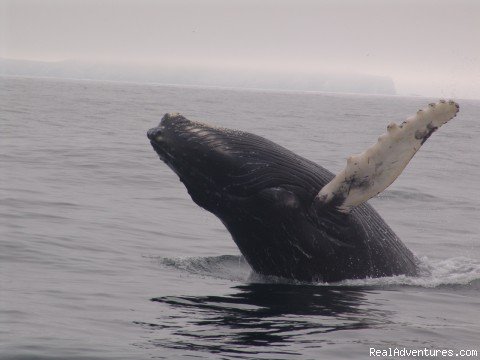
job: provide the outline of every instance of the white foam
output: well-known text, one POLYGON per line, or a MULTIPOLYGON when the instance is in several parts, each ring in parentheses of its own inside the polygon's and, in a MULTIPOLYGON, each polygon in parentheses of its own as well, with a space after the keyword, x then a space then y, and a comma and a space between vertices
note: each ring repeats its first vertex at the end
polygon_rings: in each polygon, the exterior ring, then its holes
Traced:
POLYGON ((480 280, 480 261, 464 257, 459 257, 440 260, 434 260, 427 257, 422 257, 420 267, 421 276, 415 277, 411 277, 403 275, 389 277, 348 280, 336 283, 340 285, 362 286, 381 285, 404 285, 426 287, 431 288, 446 285, 466 285, 476 280, 480 280))
MULTIPOLYGON (((431 259, 423 256, 420 260, 420 276, 412 277, 403 275, 388 277, 346 280, 335 283, 318 283, 319 286, 396 286, 400 285, 415 286, 430 288, 447 285, 467 285, 476 280, 480 280, 480 260, 463 257, 458 257, 447 259, 431 259)), ((253 272, 242 256, 225 255, 216 257, 172 258, 158 258, 161 265, 187 272, 194 275, 237 281, 255 283, 280 283, 301 284, 301 282, 270 276, 263 276, 253 272)))

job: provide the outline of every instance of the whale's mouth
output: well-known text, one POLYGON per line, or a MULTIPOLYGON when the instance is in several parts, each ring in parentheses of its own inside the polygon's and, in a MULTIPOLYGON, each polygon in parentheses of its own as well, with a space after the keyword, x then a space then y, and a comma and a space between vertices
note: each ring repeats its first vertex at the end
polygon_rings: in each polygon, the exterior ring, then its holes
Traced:
POLYGON ((147 132, 147 136, 150 141, 150 143, 153 148, 159 156, 161 160, 168 164, 169 160, 173 160, 173 156, 169 150, 168 147, 165 135, 165 127, 162 120, 158 126, 150 129, 147 132))
POLYGON ((175 173, 181 178, 182 178, 179 170, 175 164, 175 160, 176 158, 173 152, 169 148, 165 142, 160 139, 154 138, 150 139, 150 143, 160 159, 175 173))
POLYGON ((168 163, 169 158, 169 154, 166 150, 162 143, 157 141, 158 140, 150 140, 150 143, 153 148, 158 155, 160 159, 166 163, 168 163))
POLYGON ((169 159, 168 158, 167 153, 161 145, 154 141, 150 141, 150 143, 153 148, 161 160, 167 163, 169 159))

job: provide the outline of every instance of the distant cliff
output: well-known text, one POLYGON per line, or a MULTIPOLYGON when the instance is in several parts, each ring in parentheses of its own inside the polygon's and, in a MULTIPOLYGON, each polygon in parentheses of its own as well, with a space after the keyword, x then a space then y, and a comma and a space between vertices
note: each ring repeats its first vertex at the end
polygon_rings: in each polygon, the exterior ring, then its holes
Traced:
POLYGON ((0 59, 0 75, 28 76, 118 81, 146 83, 232 87, 237 88, 250 88, 284 90, 319 91, 342 93, 383 94, 392 95, 396 94, 394 83, 390 77, 359 74, 337 74, 289 72, 271 72, 236 69, 223 70, 174 66, 150 66, 118 65, 80 62, 76 61, 45 62, 7 59, 0 59))

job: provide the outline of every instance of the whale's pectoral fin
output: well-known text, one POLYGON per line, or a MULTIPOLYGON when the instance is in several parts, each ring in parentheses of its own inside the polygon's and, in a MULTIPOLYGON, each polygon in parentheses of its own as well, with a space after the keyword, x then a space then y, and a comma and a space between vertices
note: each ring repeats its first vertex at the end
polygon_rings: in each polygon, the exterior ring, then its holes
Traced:
POLYGON ((432 103, 427 108, 420 110, 401 124, 390 123, 387 128, 387 133, 380 136, 378 142, 360 154, 351 156, 347 160, 346 168, 342 171, 330 182, 322 188, 315 199, 321 204, 328 204, 334 207, 339 211, 347 213, 355 206, 360 204, 377 195, 389 186, 401 173, 413 156, 434 131, 454 117, 459 110, 459 105, 453 101, 446 101, 442 100, 436 104, 432 103))

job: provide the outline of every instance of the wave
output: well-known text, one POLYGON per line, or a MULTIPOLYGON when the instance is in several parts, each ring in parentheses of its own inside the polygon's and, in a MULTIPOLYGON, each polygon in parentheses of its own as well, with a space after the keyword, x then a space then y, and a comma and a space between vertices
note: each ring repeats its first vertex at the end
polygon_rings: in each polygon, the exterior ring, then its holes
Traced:
POLYGON ((220 255, 222 256, 208 257, 173 258, 158 258, 160 265, 171 268, 187 272, 196 275, 212 277, 235 281, 248 281, 252 272, 251 268, 248 264, 243 256, 239 255, 220 255))
POLYGON ((386 190, 379 194, 377 197, 378 200, 409 200, 409 201, 413 200, 418 201, 423 203, 428 202, 438 202, 442 200, 442 199, 438 197, 421 191, 417 189, 411 188, 403 188, 405 189, 391 190, 386 190))
MULTIPOLYGON (((315 283, 315 285, 322 286, 396 286, 400 285, 430 288, 453 285, 468 285, 480 279, 480 261, 464 257, 457 257, 446 259, 431 259, 427 257, 420 257, 420 276, 414 277, 402 275, 387 277, 345 280, 335 283, 315 283)), ((242 255, 222 255, 213 257, 167 258, 156 258, 162 266, 197 275, 235 281, 254 283, 274 283, 305 284, 305 283, 272 276, 266 276, 254 273, 242 255)))

